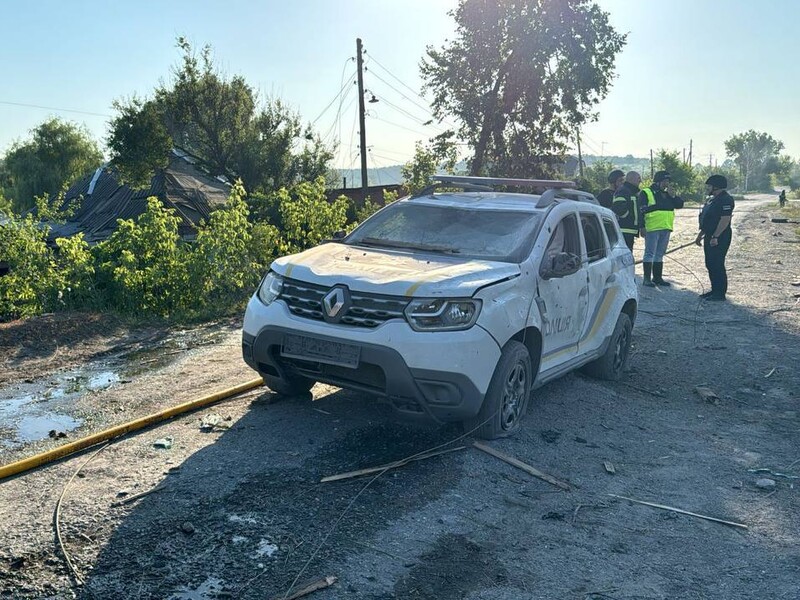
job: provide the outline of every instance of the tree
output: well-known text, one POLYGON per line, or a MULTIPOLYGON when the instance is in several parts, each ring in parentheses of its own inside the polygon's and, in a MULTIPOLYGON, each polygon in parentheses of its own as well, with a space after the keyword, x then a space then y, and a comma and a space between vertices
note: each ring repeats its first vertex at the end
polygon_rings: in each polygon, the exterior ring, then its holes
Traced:
POLYGON ((580 184, 580 188, 597 196, 599 192, 608 187, 608 174, 616 168, 610 160, 600 159, 595 162, 591 165, 584 169, 584 177, 580 184))
POLYGON ((591 110, 607 93, 613 77, 615 58, 625 43, 626 35, 618 34, 608 22, 608 14, 588 0, 463 0, 452 13, 457 25, 455 39, 439 50, 429 46, 420 66, 425 88, 433 93, 432 108, 439 121, 449 116, 459 120, 458 136, 467 142, 475 154, 469 162, 472 175, 541 176, 551 172, 552 156, 564 154, 567 140, 581 124, 594 119, 591 110))
POLYGON ((679 156, 678 151, 671 151, 664 149, 659 149, 655 156, 655 160, 656 170, 664 170, 669 172, 672 185, 676 193, 683 196, 696 196, 692 199, 700 199, 699 190, 697 184, 694 170, 692 166, 682 160, 679 156))
POLYGON ((3 165, 3 175, 1 180, 5 181, 5 195, 10 198, 17 212, 21 212, 32 207, 37 196, 56 194, 65 185, 99 167, 103 161, 103 157, 96 143, 85 128, 56 118, 51 118, 33 129, 29 141, 15 143, 4 158, 3 165))
POLYGON ((770 174, 776 172, 780 169, 778 154, 784 147, 783 142, 775 139, 767 133, 751 130, 734 136, 725 141, 726 155, 733 159, 739 169, 742 177, 745 192, 752 189, 769 191, 771 186, 770 174))
POLYGON ((416 142, 414 157, 400 168, 404 186, 412 195, 432 184, 432 178, 441 167, 451 173, 455 167, 456 157, 455 146, 447 140, 439 139, 425 146, 420 142, 416 142))
POLYGON ((164 124, 164 113, 160 106, 154 101, 145 102, 134 97, 127 101, 115 101, 113 105, 119 115, 113 120, 108 140, 108 146, 120 176, 120 181, 137 188, 148 187, 155 170, 167 167, 169 154, 173 146, 173 141, 164 124))
POLYGON ((169 148, 175 145, 194 155, 213 176, 222 176, 231 181, 241 179, 248 192, 269 192, 302 180, 313 180, 327 172, 333 154, 309 128, 303 128, 299 116, 279 100, 271 99, 261 102, 252 87, 239 75, 230 77, 219 71, 213 63, 210 46, 205 46, 198 55, 187 40, 178 37, 177 44, 182 53, 182 61, 174 68, 172 81, 156 86, 152 100, 115 103, 118 115, 111 121, 109 141, 113 161, 123 174, 141 183, 155 169, 164 166, 169 148))

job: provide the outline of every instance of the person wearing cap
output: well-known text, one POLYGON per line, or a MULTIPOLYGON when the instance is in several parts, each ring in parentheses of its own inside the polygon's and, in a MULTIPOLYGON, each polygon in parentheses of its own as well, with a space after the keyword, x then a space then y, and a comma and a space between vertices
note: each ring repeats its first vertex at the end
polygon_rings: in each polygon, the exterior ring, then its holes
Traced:
POLYGON ((620 188, 624 181, 625 175, 623 171, 619 170, 614 170, 609 173, 607 180, 610 186, 600 192, 597 198, 600 205, 606 208, 612 209, 614 196, 617 190, 620 188))
POLYGON ((732 240, 732 234, 731 223, 735 202, 727 191, 727 180, 723 175, 715 174, 708 178, 705 184, 708 198, 699 215, 699 222, 700 230, 695 241, 698 246, 702 244, 704 250, 705 262, 711 284, 711 290, 701 295, 703 299, 713 301, 724 301, 726 297, 728 282, 725 264, 726 256, 732 240))
POLYGON ((641 191, 638 197, 640 210, 643 216, 645 247, 643 262, 644 279, 642 284, 648 287, 672 285, 663 279, 663 260, 674 224, 674 209, 683 207, 684 201, 678 196, 673 194, 670 186, 671 180, 670 173, 664 170, 655 172, 653 183, 641 191))
POLYGON ((622 185, 616 192, 614 196, 612 209, 616 216, 625 241, 629 249, 633 251, 635 237, 639 237, 640 223, 640 213, 637 201, 637 197, 640 191, 639 187, 641 183, 641 176, 637 171, 628 172, 622 185))

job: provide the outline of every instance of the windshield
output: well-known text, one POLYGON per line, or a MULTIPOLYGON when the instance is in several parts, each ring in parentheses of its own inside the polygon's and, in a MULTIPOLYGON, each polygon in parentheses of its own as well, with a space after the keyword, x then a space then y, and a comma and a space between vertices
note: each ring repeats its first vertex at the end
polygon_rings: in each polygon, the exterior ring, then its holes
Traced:
POLYGON ((539 220, 539 214, 521 211, 467 209, 462 207, 428 205, 419 203, 398 202, 386 207, 355 230, 346 240, 347 244, 438 253, 468 258, 520 263, 530 250, 539 220))

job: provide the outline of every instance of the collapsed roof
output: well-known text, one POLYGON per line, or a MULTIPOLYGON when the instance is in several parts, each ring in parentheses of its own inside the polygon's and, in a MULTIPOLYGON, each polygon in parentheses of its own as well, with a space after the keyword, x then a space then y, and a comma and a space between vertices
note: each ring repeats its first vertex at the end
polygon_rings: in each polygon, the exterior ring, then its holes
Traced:
POLYGON ((195 236, 197 227, 202 219, 207 221, 211 212, 225 204, 230 191, 230 185, 203 172, 192 156, 178 149, 173 149, 167 168, 158 171, 151 181, 149 188, 135 189, 119 183, 116 172, 108 166, 101 167, 74 183, 65 193, 65 204, 77 199, 80 203, 77 211, 66 223, 53 225, 50 237, 67 237, 83 232, 87 242, 94 243, 107 239, 117 228, 117 219, 135 219, 146 210, 148 197, 157 196, 166 208, 175 210, 175 215, 180 219, 178 231, 183 238, 190 239, 195 236))

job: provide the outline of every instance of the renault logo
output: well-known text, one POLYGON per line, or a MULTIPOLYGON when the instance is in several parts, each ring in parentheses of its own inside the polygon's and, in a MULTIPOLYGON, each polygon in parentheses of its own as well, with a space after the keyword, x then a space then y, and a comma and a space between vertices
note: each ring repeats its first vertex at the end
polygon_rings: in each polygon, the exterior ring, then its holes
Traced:
POLYGON ((346 289, 341 287, 337 287, 329 291, 324 297, 322 301, 324 312, 326 317, 331 320, 335 320, 343 314, 343 310, 348 301, 348 294, 346 289))

